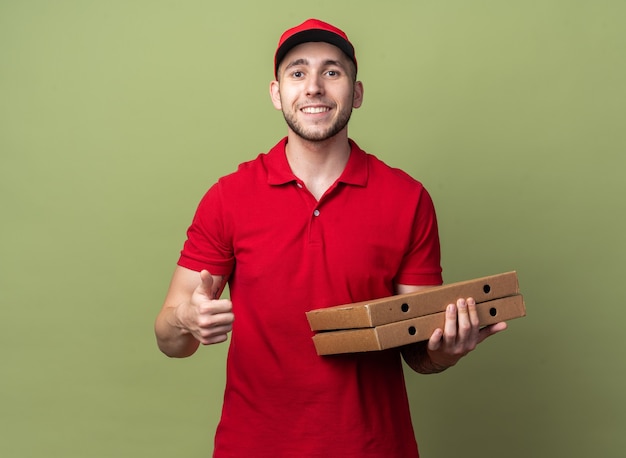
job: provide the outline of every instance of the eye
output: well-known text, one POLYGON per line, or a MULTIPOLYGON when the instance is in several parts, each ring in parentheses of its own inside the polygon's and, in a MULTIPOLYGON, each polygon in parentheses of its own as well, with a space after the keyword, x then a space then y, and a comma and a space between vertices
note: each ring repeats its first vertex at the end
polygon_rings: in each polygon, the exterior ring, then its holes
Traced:
POLYGON ((292 74, 293 77, 296 78, 302 78, 303 76, 303 72, 301 71, 294 71, 292 74))
POLYGON ((328 70, 327 73, 328 76, 332 77, 336 77, 340 75, 340 73, 338 71, 334 70, 328 70))

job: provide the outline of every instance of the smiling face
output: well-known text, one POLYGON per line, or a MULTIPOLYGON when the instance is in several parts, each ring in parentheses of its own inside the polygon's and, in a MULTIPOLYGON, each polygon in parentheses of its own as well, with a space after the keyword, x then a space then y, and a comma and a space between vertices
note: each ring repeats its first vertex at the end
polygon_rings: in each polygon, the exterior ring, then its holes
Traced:
POLYGON ((305 140, 315 142, 328 140, 346 129, 353 108, 359 108, 362 102, 363 91, 361 82, 355 82, 355 69, 353 63, 339 48, 324 42, 309 42, 292 48, 282 61, 278 70, 278 80, 271 83, 270 90, 274 106, 282 111, 290 131, 305 140))

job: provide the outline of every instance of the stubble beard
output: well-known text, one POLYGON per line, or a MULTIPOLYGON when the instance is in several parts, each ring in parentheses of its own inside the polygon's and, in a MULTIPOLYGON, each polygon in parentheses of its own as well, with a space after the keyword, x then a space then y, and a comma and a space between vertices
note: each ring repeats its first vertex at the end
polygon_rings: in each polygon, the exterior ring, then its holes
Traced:
POLYGON ((326 129, 322 130, 315 128, 304 128, 297 120, 295 114, 287 112, 283 110, 283 115, 286 122, 289 127, 296 135, 305 140, 311 142, 323 142, 333 137, 343 130, 347 125, 351 117, 352 109, 341 111, 338 118, 326 129))

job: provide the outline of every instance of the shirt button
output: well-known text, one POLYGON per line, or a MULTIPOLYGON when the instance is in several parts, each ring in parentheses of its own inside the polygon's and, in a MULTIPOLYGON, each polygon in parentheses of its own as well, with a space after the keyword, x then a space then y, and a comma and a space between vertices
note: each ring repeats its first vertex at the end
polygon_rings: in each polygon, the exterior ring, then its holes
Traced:
POLYGON ((320 215, 320 212, 317 208, 313 213, 316 217, 320 215))
POLYGON ((298 188, 303 188, 303 185, 302 184, 298 182, 299 183, 296 183, 298 188))

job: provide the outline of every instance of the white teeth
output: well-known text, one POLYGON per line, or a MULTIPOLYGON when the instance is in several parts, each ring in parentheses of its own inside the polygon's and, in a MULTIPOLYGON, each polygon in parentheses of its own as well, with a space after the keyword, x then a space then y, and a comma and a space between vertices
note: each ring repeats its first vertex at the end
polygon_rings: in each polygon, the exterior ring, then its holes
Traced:
POLYGON ((306 107, 301 110, 305 113, 313 114, 322 113, 330 110, 326 107, 306 107))

